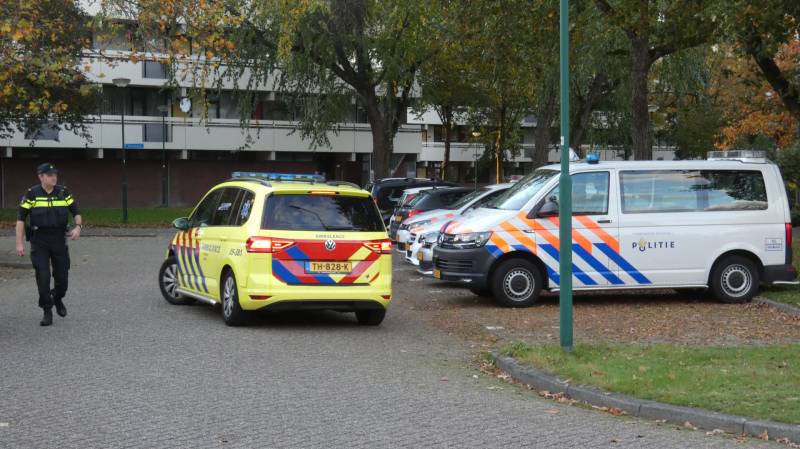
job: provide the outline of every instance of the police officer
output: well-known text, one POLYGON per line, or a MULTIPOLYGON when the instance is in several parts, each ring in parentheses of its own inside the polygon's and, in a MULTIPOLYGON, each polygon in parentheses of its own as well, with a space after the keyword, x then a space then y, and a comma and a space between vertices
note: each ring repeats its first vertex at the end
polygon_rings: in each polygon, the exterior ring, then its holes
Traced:
POLYGON ((76 225, 69 234, 70 241, 79 239, 82 226, 82 221, 76 202, 66 188, 57 184, 57 168, 49 163, 45 163, 36 167, 40 184, 29 189, 22 199, 19 207, 16 228, 16 252, 19 257, 24 256, 24 238, 27 234, 31 244, 31 259, 35 272, 39 296, 39 306, 44 310, 44 316, 40 323, 43 327, 51 325, 53 320, 52 309, 54 305, 59 316, 66 317, 67 311, 63 302, 67 289, 70 260, 65 236, 68 223, 68 214, 72 214, 76 225), (51 263, 54 288, 50 289, 51 263), (30 223, 26 230, 25 221, 29 217, 30 223))

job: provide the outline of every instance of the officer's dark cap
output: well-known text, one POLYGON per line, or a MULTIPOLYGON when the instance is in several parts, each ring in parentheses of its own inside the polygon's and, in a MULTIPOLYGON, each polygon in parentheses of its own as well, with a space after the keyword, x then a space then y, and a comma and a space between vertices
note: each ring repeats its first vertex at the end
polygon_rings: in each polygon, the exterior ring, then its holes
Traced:
POLYGON ((49 163, 43 163, 37 167, 37 173, 41 175, 42 174, 54 174, 59 173, 57 169, 53 164, 49 163))

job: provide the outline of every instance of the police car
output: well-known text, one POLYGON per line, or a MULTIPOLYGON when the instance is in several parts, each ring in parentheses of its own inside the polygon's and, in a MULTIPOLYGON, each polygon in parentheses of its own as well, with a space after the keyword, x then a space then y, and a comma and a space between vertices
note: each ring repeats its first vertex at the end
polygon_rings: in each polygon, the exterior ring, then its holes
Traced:
MULTIPOLYGON (((588 161, 569 164, 572 183, 572 281, 575 290, 640 289, 645 288, 708 289, 722 302, 745 303, 757 293, 760 283, 796 283, 797 272, 792 264, 792 233, 789 204, 779 168, 758 153, 741 152, 713 152, 708 160, 678 161, 588 161)), ((559 165, 540 167, 478 211, 446 225, 433 255, 433 275, 440 279, 462 282, 475 293, 492 295, 503 306, 529 306, 536 301, 542 289, 559 290, 559 165)))
POLYGON ((352 184, 325 180, 317 175, 291 175, 236 172, 234 177, 212 188, 203 198, 188 218, 179 218, 172 224, 179 230, 171 241, 159 273, 159 283, 162 294, 169 303, 178 305, 199 301, 214 305, 221 304, 222 319, 229 325, 241 325, 248 311, 267 309, 331 310, 355 313, 359 324, 379 325, 391 300, 391 244, 376 204, 369 193, 352 184))
POLYGON ((398 231, 397 238, 398 242, 406 242, 404 254, 406 261, 414 265, 418 265, 422 274, 431 274, 432 254, 432 249, 436 242, 442 225, 458 217, 466 215, 478 209, 511 187, 513 183, 504 183, 482 187, 463 197, 455 203, 444 208, 425 212, 403 221, 405 228, 398 231))

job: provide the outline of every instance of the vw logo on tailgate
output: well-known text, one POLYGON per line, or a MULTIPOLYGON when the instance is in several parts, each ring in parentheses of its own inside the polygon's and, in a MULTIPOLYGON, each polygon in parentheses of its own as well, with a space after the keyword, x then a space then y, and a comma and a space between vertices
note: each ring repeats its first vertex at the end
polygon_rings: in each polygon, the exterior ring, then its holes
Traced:
POLYGON ((325 248, 329 251, 334 251, 336 248, 336 243, 334 240, 328 239, 330 240, 326 240, 324 244, 325 248))

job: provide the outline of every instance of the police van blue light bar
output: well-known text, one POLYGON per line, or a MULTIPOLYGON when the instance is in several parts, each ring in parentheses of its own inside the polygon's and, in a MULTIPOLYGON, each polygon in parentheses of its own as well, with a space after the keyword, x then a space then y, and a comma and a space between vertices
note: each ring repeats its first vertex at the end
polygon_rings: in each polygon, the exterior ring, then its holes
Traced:
POLYGON ((232 178, 254 178, 277 182, 282 181, 309 182, 320 182, 324 183, 326 180, 324 176, 319 174, 304 174, 282 173, 258 172, 244 172, 238 171, 232 173, 232 178))

